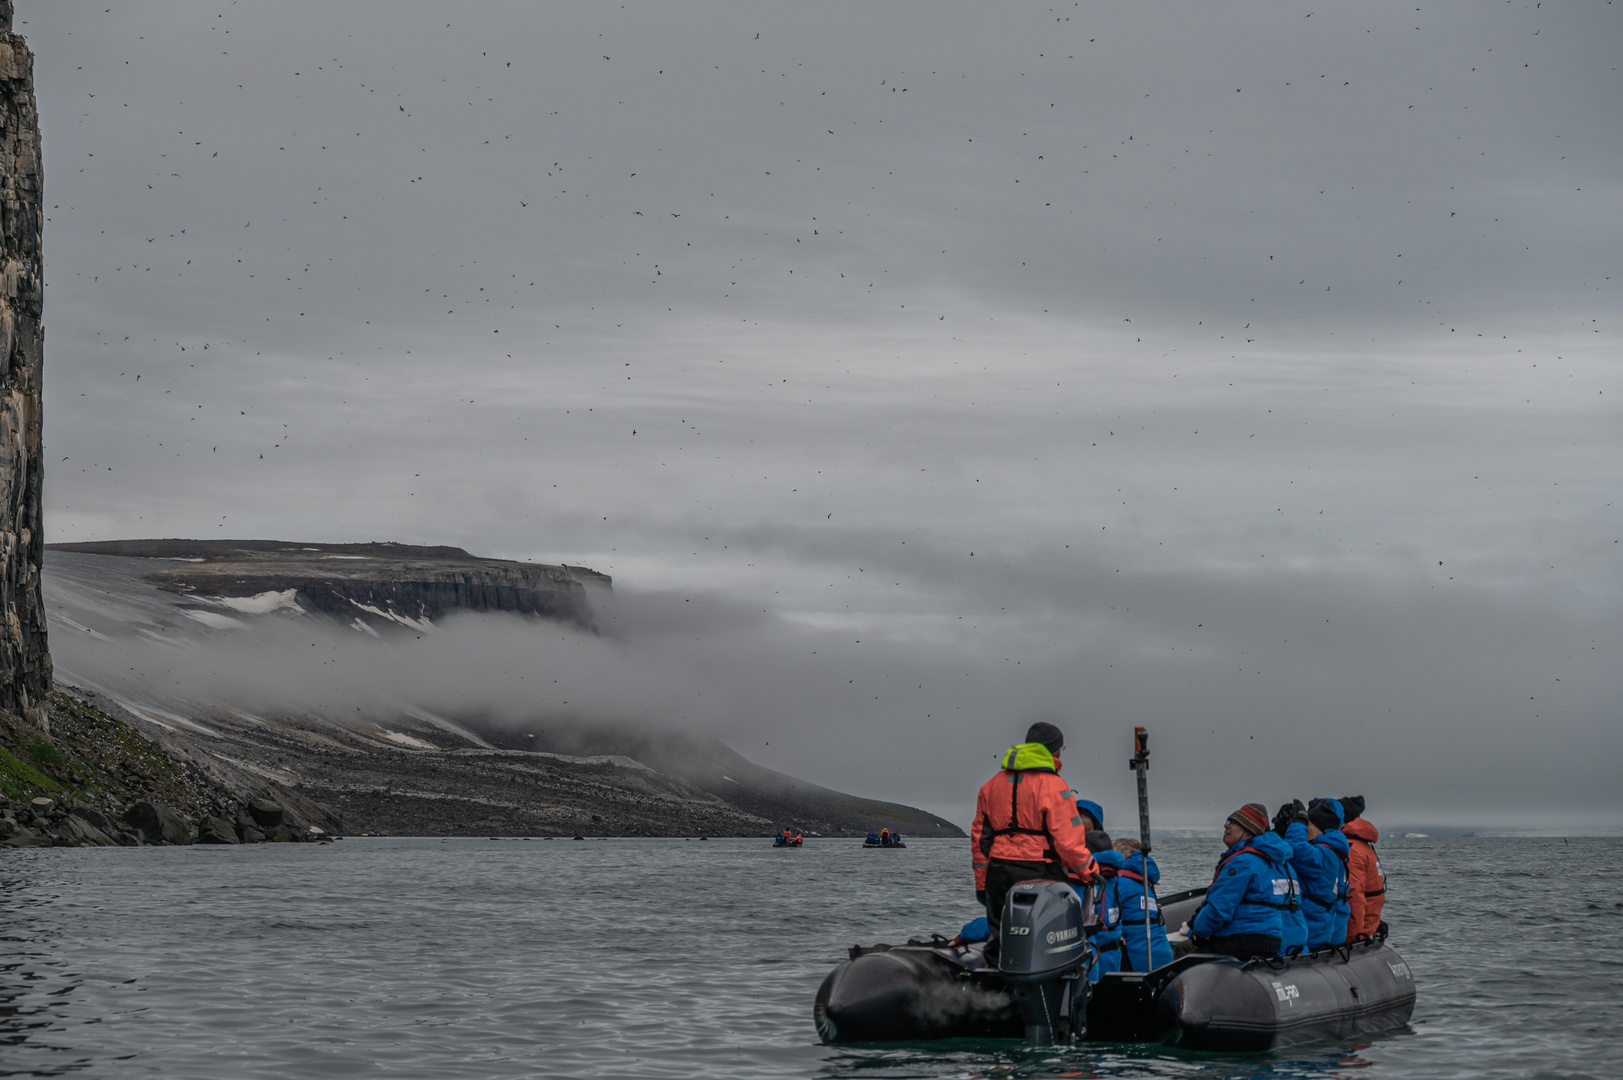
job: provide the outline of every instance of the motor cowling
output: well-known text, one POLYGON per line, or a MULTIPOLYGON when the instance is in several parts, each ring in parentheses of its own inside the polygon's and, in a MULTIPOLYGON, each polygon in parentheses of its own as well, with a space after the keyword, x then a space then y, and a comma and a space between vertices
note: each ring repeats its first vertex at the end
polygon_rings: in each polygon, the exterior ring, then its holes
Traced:
POLYGON ((1016 883, 1007 894, 999 932, 999 970, 1021 1010, 1025 1022, 1028 1045, 1047 1045, 1080 1037, 1083 1032, 1087 991, 1086 975, 1094 955, 1084 932, 1091 915, 1091 903, 1066 882, 1038 880, 1016 883))

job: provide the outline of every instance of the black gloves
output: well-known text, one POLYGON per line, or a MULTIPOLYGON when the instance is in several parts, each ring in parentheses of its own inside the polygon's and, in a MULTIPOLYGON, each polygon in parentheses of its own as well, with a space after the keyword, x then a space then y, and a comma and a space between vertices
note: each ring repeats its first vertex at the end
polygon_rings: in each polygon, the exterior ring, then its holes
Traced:
POLYGON ((987 899, 987 894, 985 890, 976 890, 975 897, 976 901, 984 907, 987 899))
POLYGON ((1282 805, 1273 820, 1273 829, 1282 839, 1291 824, 1298 821, 1306 823, 1307 819, 1306 806, 1297 798, 1290 803, 1282 805))

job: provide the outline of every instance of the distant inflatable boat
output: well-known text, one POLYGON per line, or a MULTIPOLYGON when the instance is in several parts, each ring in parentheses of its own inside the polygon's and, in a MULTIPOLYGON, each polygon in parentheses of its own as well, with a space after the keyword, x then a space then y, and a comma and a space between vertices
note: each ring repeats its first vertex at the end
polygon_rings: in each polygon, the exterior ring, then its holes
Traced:
MULTIPOLYGON (((827 975, 816 995, 813 1020, 826 1043, 911 1041, 940 1038, 1025 1036, 1028 1041, 1148 1042, 1199 1050, 1257 1052, 1315 1041, 1344 1039, 1401 1027, 1409 1021, 1415 1002, 1414 980, 1405 961, 1381 938, 1289 958, 1242 961, 1226 956, 1192 953, 1149 973, 1111 972, 1087 991, 1081 956, 1043 971, 1007 971, 986 963, 982 945, 954 946, 940 937, 903 946, 853 947, 850 958, 827 975)), ((1062 921, 1069 913, 1061 911, 1026 926, 1028 942, 1076 940, 1062 921)), ((1169 925, 1190 917, 1205 891, 1195 890, 1162 901, 1169 925)), ((1070 889, 1054 883, 1024 883, 1016 890, 1049 891, 1047 911, 1059 911, 1070 889)), ((1023 910, 1042 913, 1044 904, 1034 902, 1023 910)))
POLYGON ((863 844, 863 848, 905 848, 906 846, 899 834, 891 834, 885 837, 878 833, 869 833, 863 844))
POLYGON ((774 839, 772 846, 775 848, 787 848, 791 847, 796 848, 803 846, 803 842, 801 838, 787 839, 780 837, 774 839))

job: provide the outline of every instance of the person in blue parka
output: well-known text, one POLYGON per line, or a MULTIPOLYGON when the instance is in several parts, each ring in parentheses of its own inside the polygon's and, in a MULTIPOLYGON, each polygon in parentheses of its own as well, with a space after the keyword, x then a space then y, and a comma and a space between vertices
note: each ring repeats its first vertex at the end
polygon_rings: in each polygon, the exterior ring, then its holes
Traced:
POLYGON ((1108 890, 1111 904, 1119 908, 1122 939, 1122 971, 1146 971, 1145 917, 1146 899, 1149 911, 1150 970, 1171 962, 1173 955, 1154 888, 1161 877, 1155 859, 1142 855, 1140 841, 1124 838, 1115 842, 1115 849, 1124 860, 1108 890))
POLYGON ((1089 975, 1089 982, 1096 982, 1107 972, 1122 970, 1121 948, 1123 936, 1120 904, 1115 900, 1114 889, 1117 875, 1124 865, 1123 857, 1114 849, 1112 839, 1104 831, 1094 830, 1087 834, 1087 844, 1100 871, 1100 880, 1091 886, 1075 886, 1080 893, 1087 889, 1095 890, 1095 922, 1086 929, 1088 939, 1097 954, 1089 975))
POLYGON ((1290 879, 1284 868, 1291 855, 1290 846, 1271 831, 1264 805, 1249 802, 1227 817, 1222 838, 1226 846, 1204 900, 1191 923, 1190 939, 1197 951, 1223 953, 1243 959, 1277 956, 1282 946, 1281 914, 1289 905, 1290 879))
MULTIPOLYGON (((1296 955, 1307 950, 1308 934, 1300 882, 1292 864, 1288 860, 1283 867, 1290 878, 1290 905, 1281 911, 1282 927, 1282 942, 1280 956, 1296 955)), ((1307 809, 1298 799, 1282 806, 1272 822, 1275 834, 1284 839, 1291 824, 1296 821, 1307 822, 1307 809)))
POLYGON ((1334 799, 1315 799, 1308 805, 1304 821, 1299 817, 1286 828, 1285 839, 1292 850, 1290 861, 1300 879, 1309 950, 1344 943, 1350 911, 1347 883, 1348 843, 1341 829, 1343 814, 1340 804, 1334 799))

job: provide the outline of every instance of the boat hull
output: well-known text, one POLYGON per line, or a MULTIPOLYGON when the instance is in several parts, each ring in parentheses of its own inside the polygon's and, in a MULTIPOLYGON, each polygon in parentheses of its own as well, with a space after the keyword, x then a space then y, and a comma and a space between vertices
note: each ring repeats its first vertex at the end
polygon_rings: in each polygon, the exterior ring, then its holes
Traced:
MULTIPOLYGON (((1095 986, 1087 1008, 1087 1042, 1147 1042, 1200 1050, 1253 1053, 1311 1042, 1353 1038, 1403 1026, 1410 1019, 1416 998, 1413 977, 1400 955, 1383 941, 1371 941, 1291 959, 1243 962, 1230 958, 1193 953, 1149 974, 1109 973, 1095 986)), ((858 950, 824 979, 813 1008, 820 1037, 828 1043, 909 1041, 959 1037, 1022 1037, 1023 1021, 997 970, 986 966, 978 949, 918 945, 858 950)))
POLYGON ((877 946, 869 950, 854 949, 852 958, 834 969, 821 984, 814 1005, 814 1021, 824 1043, 912 1041, 956 1037, 1020 1037, 1025 1027, 1013 1000, 975 950, 943 948, 877 946))

